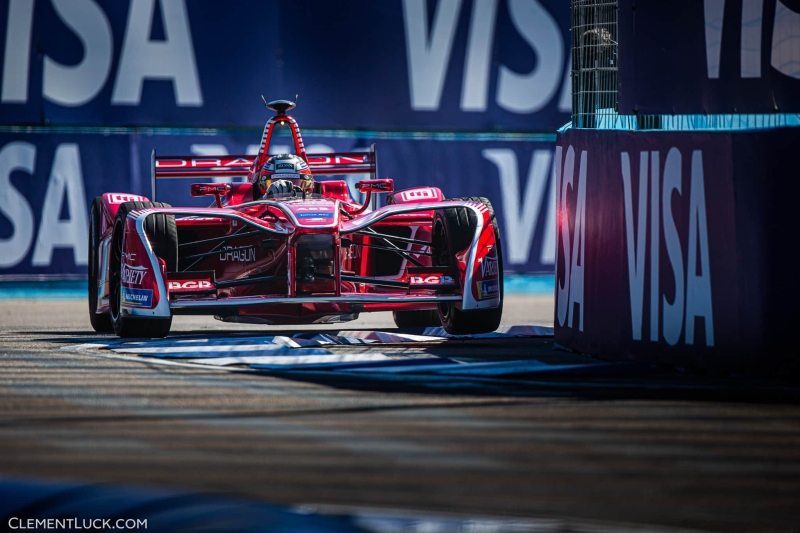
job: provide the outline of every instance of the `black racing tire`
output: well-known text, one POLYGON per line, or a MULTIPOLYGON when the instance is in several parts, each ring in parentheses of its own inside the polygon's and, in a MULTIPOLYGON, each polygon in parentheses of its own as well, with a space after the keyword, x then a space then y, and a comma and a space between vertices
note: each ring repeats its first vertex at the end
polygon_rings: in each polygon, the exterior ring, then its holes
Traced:
POLYGON ((438 310, 434 309, 432 310, 410 311, 393 311, 393 318, 395 323, 398 328, 414 328, 437 327, 441 327, 438 310))
MULTIPOLYGON (((134 210, 155 207, 172 207, 168 204, 159 202, 127 202, 121 204, 116 216, 111 248, 110 269, 111 285, 110 289, 111 319, 115 333, 121 337, 162 338, 167 336, 171 327, 172 317, 164 318, 152 318, 124 316, 120 313, 121 286, 120 281, 122 250, 125 222, 129 213, 134 210)), ((145 221, 145 231, 156 255, 165 261, 168 271, 177 271, 178 263, 178 247, 177 228, 174 216, 163 214, 149 215, 145 221)))
POLYGON ((90 323, 95 331, 101 333, 109 333, 114 331, 109 313, 97 314, 99 274, 98 253, 100 238, 100 217, 102 216, 103 208, 102 197, 96 197, 93 201, 90 208, 89 221, 88 264, 88 299, 90 323))
MULTIPOLYGON (((503 282, 502 249, 499 229, 492 205, 488 199, 481 197, 464 197, 449 199, 457 201, 478 201, 487 206, 494 229, 497 249, 500 291, 500 305, 495 308, 465 311, 459 310, 453 302, 439 303, 438 312, 441 323, 446 332, 455 335, 464 335, 494 332, 500 325, 503 308, 503 282)), ((455 255, 470 246, 477 226, 477 217, 471 209, 462 207, 439 210, 435 213, 432 234, 432 262, 434 266, 447 266, 454 267, 456 263, 455 255)), ((463 290, 471 290, 471 287, 464 287, 463 290)))

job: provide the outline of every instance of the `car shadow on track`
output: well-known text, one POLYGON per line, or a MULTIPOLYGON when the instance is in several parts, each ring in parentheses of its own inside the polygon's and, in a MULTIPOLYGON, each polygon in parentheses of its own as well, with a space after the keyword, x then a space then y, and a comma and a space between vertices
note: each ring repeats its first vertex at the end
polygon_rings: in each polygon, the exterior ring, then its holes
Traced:
POLYGON ((560 378, 545 378, 532 379, 524 375, 501 379, 427 375, 397 376, 362 373, 301 371, 297 372, 261 371, 265 374, 284 379, 342 389, 388 393, 444 394, 462 395, 567 398, 595 400, 656 400, 760 403, 796 405, 800 402, 800 388, 778 382, 741 380, 733 378, 725 379, 702 376, 687 377, 675 372, 660 372, 656 375, 637 375, 593 377, 589 375, 570 379, 560 378))

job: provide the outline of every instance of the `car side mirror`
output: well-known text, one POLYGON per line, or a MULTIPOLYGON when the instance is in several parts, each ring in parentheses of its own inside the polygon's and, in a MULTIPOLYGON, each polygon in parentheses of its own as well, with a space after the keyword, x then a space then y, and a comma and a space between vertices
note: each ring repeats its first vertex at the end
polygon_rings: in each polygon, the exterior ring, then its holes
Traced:
POLYGON ((392 179, 373 179, 371 180, 362 180, 356 183, 357 190, 366 194, 365 199, 361 207, 350 213, 352 215, 356 215, 364 212, 368 207, 373 193, 389 193, 393 192, 394 188, 392 179))
POLYGON ((379 193, 389 193, 394 192, 393 179, 374 179, 372 180, 362 180, 357 183, 357 188, 360 192, 379 193))
POLYGON ((220 197, 230 192, 231 188, 229 184, 225 183, 196 183, 191 185, 191 197, 210 196, 215 196, 216 203, 217 207, 222 207, 221 201, 220 197))

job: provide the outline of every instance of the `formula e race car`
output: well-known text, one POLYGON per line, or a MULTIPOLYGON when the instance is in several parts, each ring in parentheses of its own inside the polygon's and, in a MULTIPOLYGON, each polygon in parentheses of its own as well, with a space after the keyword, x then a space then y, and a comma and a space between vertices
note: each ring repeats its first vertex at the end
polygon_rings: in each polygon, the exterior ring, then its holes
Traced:
POLYGON ((289 325, 343 322, 355 319, 363 312, 392 311, 398 327, 443 326, 451 335, 492 332, 500 325, 503 302, 502 252, 498 227, 490 201, 480 197, 445 199, 437 187, 418 187, 395 192, 392 179, 378 179, 376 151, 316 155, 306 154, 299 126, 287 113, 296 103, 279 99, 266 105, 277 114, 266 123, 258 155, 208 157, 151 155, 152 199, 126 193, 104 193, 91 203, 89 237, 89 308, 91 324, 97 332, 113 332, 122 337, 166 337, 175 314, 209 314, 222 321, 289 325), (157 181, 177 178, 223 178, 227 183, 192 183, 190 195, 214 197, 209 208, 182 208, 155 201, 157 181), (270 155, 269 147, 276 125, 288 125, 296 153, 270 155), (315 180, 321 175, 370 174, 356 185, 366 198, 360 204, 351 197, 346 180, 315 180), (387 192, 386 206, 370 210, 372 195, 387 192), (246 183, 229 182, 232 177, 247 177, 246 183))

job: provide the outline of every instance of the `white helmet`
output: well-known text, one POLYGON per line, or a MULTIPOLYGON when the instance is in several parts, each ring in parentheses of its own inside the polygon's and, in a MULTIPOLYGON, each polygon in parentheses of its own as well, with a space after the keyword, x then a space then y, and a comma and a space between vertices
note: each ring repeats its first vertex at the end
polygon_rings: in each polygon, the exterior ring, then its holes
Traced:
POLYGON ((312 191, 314 184, 313 178, 307 162, 297 155, 291 154, 281 154, 270 157, 262 167, 257 179, 256 187, 260 196, 267 196, 270 190, 273 190, 273 197, 288 187, 286 183, 274 189, 272 185, 278 181, 289 182, 293 185, 299 187, 304 192, 308 193, 312 191))

